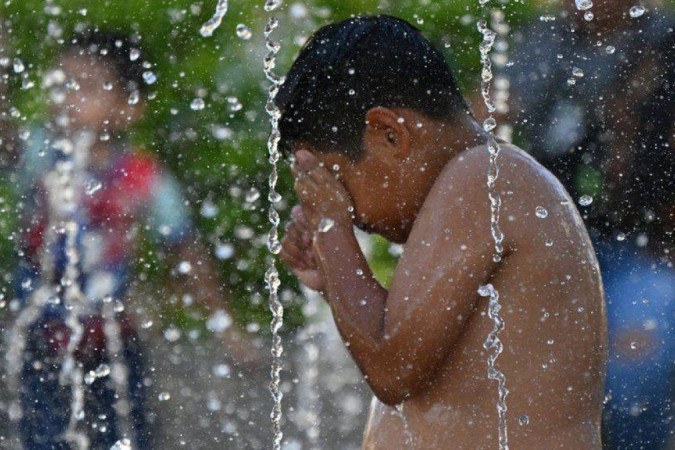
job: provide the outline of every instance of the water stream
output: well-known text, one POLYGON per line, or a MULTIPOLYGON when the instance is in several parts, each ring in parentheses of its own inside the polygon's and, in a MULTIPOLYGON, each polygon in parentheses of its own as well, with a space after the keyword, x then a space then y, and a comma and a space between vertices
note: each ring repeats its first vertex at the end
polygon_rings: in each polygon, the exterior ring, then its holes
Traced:
MULTIPOLYGON (((272 39, 272 33, 278 25, 278 20, 274 15, 270 15, 264 31, 265 43, 267 53, 264 58, 264 73, 270 84, 267 103, 265 109, 270 118, 271 130, 267 143, 268 153, 268 160, 271 166, 271 170, 268 180, 269 192, 268 197, 269 203, 268 216, 271 226, 268 236, 267 246, 272 255, 277 255, 281 249, 278 233, 280 218, 275 206, 282 198, 276 190, 278 176, 277 165, 281 155, 278 148, 278 144, 280 140, 279 121, 281 113, 275 103, 275 99, 283 79, 274 72, 276 64, 276 56, 281 46, 272 39)), ((279 331, 283 323, 284 308, 280 300, 278 291, 280 284, 279 275, 274 256, 265 275, 265 281, 269 293, 268 304, 273 316, 270 327, 272 332, 272 350, 271 381, 269 387, 273 400, 273 407, 270 415, 274 432, 273 445, 273 450, 280 450, 283 433, 281 428, 282 412, 281 402, 283 397, 280 387, 280 374, 282 367, 281 357, 283 352, 282 342, 279 331)), ((264 6, 265 11, 272 12, 278 9, 281 5, 281 0, 267 0, 264 6)))
MULTIPOLYGON (((483 123, 483 128, 488 135, 487 146, 489 157, 489 163, 487 173, 487 183, 490 206, 490 231, 494 244, 493 260, 497 263, 501 262, 503 251, 503 242, 504 236, 499 224, 501 200, 497 184, 499 173, 498 159, 500 148, 494 134, 497 123, 492 114, 496 111, 496 107, 490 96, 491 81, 493 77, 490 53, 498 34, 487 26, 487 21, 483 19, 477 22, 477 28, 484 38, 479 46, 480 57, 482 65, 480 91, 489 114, 483 123)), ((488 336, 483 347, 488 351, 487 370, 488 379, 498 382, 498 398, 496 404, 498 415, 498 433, 500 450, 508 450, 507 409, 506 399, 508 392, 506 385, 505 376, 496 366, 496 361, 504 349, 498 334, 504 329, 504 321, 500 315, 501 306, 499 300, 499 292, 490 284, 484 286, 480 286, 478 291, 479 295, 489 297, 488 315, 493 322, 493 329, 488 336)), ((482 7, 490 0, 479 0, 482 7)))

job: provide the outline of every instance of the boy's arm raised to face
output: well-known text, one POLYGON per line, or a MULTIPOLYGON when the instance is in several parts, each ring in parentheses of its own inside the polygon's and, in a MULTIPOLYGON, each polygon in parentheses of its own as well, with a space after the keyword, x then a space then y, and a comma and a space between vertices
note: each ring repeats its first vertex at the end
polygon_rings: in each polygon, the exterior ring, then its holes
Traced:
MULTIPOLYGON (((391 288, 388 292, 375 280, 353 232, 349 196, 342 184, 312 158, 298 165, 296 189, 301 202, 305 230, 314 232, 313 250, 297 251, 303 245, 296 240, 295 253, 306 255, 304 270, 308 270, 314 257, 317 270, 323 274, 322 287, 342 337, 377 397, 386 404, 398 404, 411 394, 425 389, 436 373, 449 356, 466 322, 473 313, 480 298, 477 293, 478 286, 487 283, 496 265, 492 260, 493 246, 489 233, 490 215, 485 179, 485 164, 472 155, 449 162, 421 209, 395 272, 391 288), (333 220, 333 226, 325 232, 317 231, 321 220, 327 218, 333 220)), ((293 267, 292 256, 282 254, 283 258, 293 267)))

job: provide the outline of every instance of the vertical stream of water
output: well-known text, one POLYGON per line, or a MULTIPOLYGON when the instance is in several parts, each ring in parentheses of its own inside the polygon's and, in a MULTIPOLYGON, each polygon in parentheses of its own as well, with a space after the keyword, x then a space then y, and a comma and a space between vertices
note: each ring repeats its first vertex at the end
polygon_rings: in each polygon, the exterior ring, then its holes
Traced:
MULTIPOLYGON (((488 28, 487 21, 483 19, 477 22, 477 28, 483 37, 482 41, 479 46, 480 57, 482 66, 481 75, 481 94, 489 115, 483 122, 483 128, 488 133, 487 146, 489 157, 487 176, 488 195, 490 203, 490 230, 494 246, 493 260, 498 263, 502 260, 504 236, 499 224, 501 199, 497 185, 499 173, 498 159, 500 148, 494 134, 494 130, 497 124, 492 114, 497 110, 490 96, 491 81, 493 77, 490 53, 498 34, 488 28)), ((498 382, 498 397, 496 405, 498 416, 498 434, 500 450, 508 450, 507 413, 506 399, 508 392, 506 385, 505 376, 496 366, 496 361, 503 350, 503 345, 499 338, 499 334, 504 328, 505 324, 500 315, 501 305, 499 299, 499 293, 492 284, 480 286, 478 292, 480 296, 489 297, 488 316, 493 322, 493 329, 489 334, 484 344, 484 348, 488 351, 487 370, 488 379, 498 382)), ((489 0, 479 0, 480 4, 483 8, 489 0)))
MULTIPOLYGON (((280 218, 275 206, 282 198, 276 190, 276 186, 278 177, 277 164, 281 156, 278 147, 280 139, 279 122, 280 112, 275 103, 275 99, 283 79, 274 72, 276 65, 276 56, 281 46, 272 39, 271 35, 278 26, 278 19, 271 14, 264 31, 265 43, 267 53, 264 58, 264 73, 270 84, 267 103, 265 109, 270 118, 271 130, 267 143, 268 153, 268 160, 271 166, 271 170, 268 180, 269 191, 268 198, 270 204, 268 212, 268 216, 271 227, 269 232, 267 245, 269 250, 273 255, 277 255, 281 249, 278 233, 280 218)), ((265 280, 269 294, 268 304, 273 316, 270 327, 272 332, 272 350, 271 381, 269 387, 273 400, 273 407, 270 415, 274 432, 273 445, 273 450, 280 450, 283 436, 281 427, 282 413, 281 403, 283 396, 280 387, 280 374, 282 367, 281 357, 283 352, 282 342, 279 331, 283 323, 284 309, 279 297, 278 290, 280 283, 276 262, 274 258, 265 274, 265 280)), ((272 12, 278 9, 281 4, 281 0, 266 0, 264 7, 265 11, 272 12)))

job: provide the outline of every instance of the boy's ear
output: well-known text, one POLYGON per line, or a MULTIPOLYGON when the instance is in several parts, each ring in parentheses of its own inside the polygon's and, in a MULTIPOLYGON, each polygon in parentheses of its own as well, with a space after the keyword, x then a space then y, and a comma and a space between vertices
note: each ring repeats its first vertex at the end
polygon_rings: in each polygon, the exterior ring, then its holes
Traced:
POLYGON ((382 107, 372 107, 366 114, 366 127, 363 138, 363 144, 366 149, 375 150, 379 153, 384 152, 398 159, 406 159, 410 154, 410 137, 408 129, 400 115, 388 108, 382 107))

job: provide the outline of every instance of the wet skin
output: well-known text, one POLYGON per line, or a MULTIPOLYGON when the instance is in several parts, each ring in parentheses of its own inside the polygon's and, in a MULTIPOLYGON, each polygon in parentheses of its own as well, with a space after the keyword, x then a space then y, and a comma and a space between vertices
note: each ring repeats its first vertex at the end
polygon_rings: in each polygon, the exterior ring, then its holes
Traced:
POLYGON ((367 113, 363 157, 355 163, 338 153, 322 153, 302 143, 296 144, 295 186, 299 201, 283 242, 282 257, 302 282, 323 293, 346 345, 375 394, 364 439, 364 449, 462 449, 497 448, 497 383, 486 378, 487 354, 482 345, 493 326, 487 315, 488 300, 477 293, 478 286, 490 282, 499 291, 506 328, 500 335, 505 348, 496 365, 506 375, 509 443, 511 448, 600 449, 600 424, 606 344, 606 324, 602 283, 591 243, 573 202, 555 177, 515 146, 502 144, 498 187, 502 196, 501 227, 505 235, 503 261, 495 264, 486 178, 488 154, 469 118, 448 122, 435 121, 411 110, 375 108, 367 113), (405 245, 389 291, 376 283, 354 236, 354 223, 405 245), (394 406, 401 403, 413 442, 406 445, 404 425, 394 406), (320 220, 327 217, 335 222, 328 232, 317 232, 320 220), (535 217, 538 205, 548 210, 547 218, 535 217))

